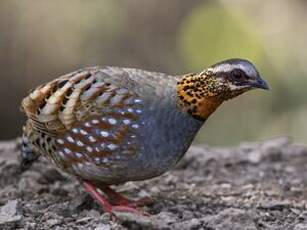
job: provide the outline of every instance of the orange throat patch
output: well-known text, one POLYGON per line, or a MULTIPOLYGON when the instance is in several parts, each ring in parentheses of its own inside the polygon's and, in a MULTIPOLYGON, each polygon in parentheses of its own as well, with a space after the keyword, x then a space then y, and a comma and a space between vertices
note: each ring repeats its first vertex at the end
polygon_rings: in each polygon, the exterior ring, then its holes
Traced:
POLYGON ((219 95, 218 91, 223 90, 223 86, 219 86, 217 82, 213 79, 207 78, 204 76, 194 74, 190 74, 185 76, 177 82, 177 105, 181 110, 190 114, 194 117, 201 120, 205 120, 221 105, 224 100, 223 98, 218 96, 219 95))

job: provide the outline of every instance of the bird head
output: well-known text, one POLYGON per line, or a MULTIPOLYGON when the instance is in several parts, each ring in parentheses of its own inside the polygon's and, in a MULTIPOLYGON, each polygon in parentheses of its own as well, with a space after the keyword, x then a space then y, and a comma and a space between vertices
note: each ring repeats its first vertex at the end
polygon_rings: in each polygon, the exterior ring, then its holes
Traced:
POLYGON ((250 90, 259 88, 267 90, 269 89, 268 85, 260 76, 254 65, 249 61, 241 59, 229 59, 215 64, 198 74, 191 74, 183 76, 177 83, 177 87, 178 103, 181 108, 196 118, 203 120, 206 120, 217 108, 222 102, 240 95, 250 90))
POLYGON ((269 88, 267 84, 260 76, 257 70, 254 65, 250 62, 246 60, 240 59, 229 59, 215 64, 204 71, 199 75, 203 75, 206 78, 210 78, 214 81, 216 81, 217 87, 221 87, 224 89, 219 92, 222 96, 226 96, 225 100, 231 98, 227 98, 228 92, 234 97, 243 93, 249 90, 258 88, 268 90, 269 88))

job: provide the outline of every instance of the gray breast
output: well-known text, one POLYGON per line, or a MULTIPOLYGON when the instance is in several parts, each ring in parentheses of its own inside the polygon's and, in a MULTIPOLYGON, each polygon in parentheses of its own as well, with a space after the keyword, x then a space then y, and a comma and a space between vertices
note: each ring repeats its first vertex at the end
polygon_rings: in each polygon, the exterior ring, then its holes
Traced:
POLYGON ((150 178, 160 175, 165 172, 177 163, 188 149, 197 133, 203 122, 195 119, 188 114, 180 111, 176 105, 176 87, 177 77, 147 72, 145 74, 142 72, 140 77, 142 84, 137 88, 141 93, 141 97, 144 101, 144 112, 141 117, 140 121, 142 125, 139 131, 138 140, 141 151, 136 159, 128 166, 129 170, 126 176, 133 180, 138 180, 150 178))

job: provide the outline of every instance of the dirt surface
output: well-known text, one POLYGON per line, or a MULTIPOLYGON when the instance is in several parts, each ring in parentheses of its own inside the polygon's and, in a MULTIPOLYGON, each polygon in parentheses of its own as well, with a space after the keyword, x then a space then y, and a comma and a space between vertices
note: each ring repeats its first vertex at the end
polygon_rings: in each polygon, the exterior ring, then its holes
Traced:
POLYGON ((131 198, 150 196, 155 200, 154 204, 143 208, 152 215, 148 217, 122 213, 118 213, 116 222, 110 221, 109 215, 102 212, 98 205, 92 201, 74 178, 69 178, 60 174, 42 159, 23 175, 18 174, 19 165, 16 141, 0 143, 0 229, 94 229, 98 230, 119 229, 190 229, 221 230, 233 229, 237 230, 272 229, 286 229, 303 230, 307 228, 307 149, 303 146, 291 144, 286 138, 280 138, 258 143, 247 143, 235 148, 210 148, 206 146, 193 146, 175 169, 160 177, 152 180, 134 183, 130 182, 114 188, 131 198))

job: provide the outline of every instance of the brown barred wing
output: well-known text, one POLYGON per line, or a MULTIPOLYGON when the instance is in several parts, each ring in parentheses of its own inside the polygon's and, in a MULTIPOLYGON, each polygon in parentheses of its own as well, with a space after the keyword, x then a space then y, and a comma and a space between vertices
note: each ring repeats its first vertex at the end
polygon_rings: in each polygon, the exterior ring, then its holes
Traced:
POLYGON ((33 123, 35 128, 44 132, 52 132, 59 133, 71 128, 74 123, 78 118, 76 112, 80 108, 84 107, 88 104, 92 104, 97 96, 95 95, 109 90, 107 83, 97 82, 95 74, 98 70, 96 67, 78 71, 63 76, 52 81, 37 88, 27 97, 22 101, 22 108, 33 123), (87 97, 83 96, 87 94, 87 97))
POLYGON ((55 144, 54 151, 48 151, 47 154, 57 165, 64 169, 71 170, 75 173, 80 174, 84 173, 84 168, 90 165, 109 167, 116 167, 116 162, 125 161, 126 158, 134 156, 138 151, 138 147, 136 142, 137 132, 142 125, 140 117, 143 111, 143 102, 136 93, 132 92, 121 85, 117 86, 108 82, 101 77, 98 77, 99 68, 90 68, 66 75, 39 87, 23 100, 22 107, 29 119, 30 126, 34 132, 43 133, 53 138, 55 144))

